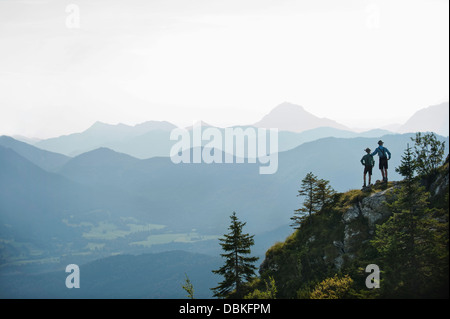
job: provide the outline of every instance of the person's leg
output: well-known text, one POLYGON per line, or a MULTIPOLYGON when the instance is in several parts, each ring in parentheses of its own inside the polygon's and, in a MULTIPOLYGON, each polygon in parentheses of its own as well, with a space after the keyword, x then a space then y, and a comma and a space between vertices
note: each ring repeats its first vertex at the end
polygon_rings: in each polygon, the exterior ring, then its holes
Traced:
POLYGON ((386 159, 385 166, 384 165, 385 171, 385 178, 386 180, 384 181, 388 182, 388 159, 386 159))
POLYGON ((364 180, 363 187, 366 187, 366 172, 364 172, 363 177, 363 182, 364 180))
POLYGON ((387 159, 385 158, 380 158, 380 168, 383 180, 383 182, 386 182, 387 180, 387 159))
POLYGON ((380 158, 379 161, 379 168, 381 172, 382 178, 383 182, 385 178, 384 178, 383 163, 382 158, 380 158))

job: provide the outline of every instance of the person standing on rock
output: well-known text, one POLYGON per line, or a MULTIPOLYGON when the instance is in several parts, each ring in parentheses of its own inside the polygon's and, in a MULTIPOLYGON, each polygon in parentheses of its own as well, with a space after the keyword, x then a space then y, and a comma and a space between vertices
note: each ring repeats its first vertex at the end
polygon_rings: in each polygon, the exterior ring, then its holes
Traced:
POLYGON ((391 158, 391 154, 387 148, 383 146, 384 142, 382 140, 378 140, 378 145, 379 145, 371 155, 373 156, 377 154, 379 155, 379 168, 381 171, 382 177, 384 182, 388 182, 388 176, 387 172, 388 166, 388 162, 391 158))
POLYGON ((364 164, 364 174, 363 172, 364 181, 363 188, 367 187, 366 186, 366 176, 368 173, 368 184, 370 187, 371 183, 372 169, 375 164, 375 162, 372 155, 370 154, 371 150, 368 148, 366 148, 365 151, 367 154, 362 157, 361 162, 363 166, 364 164))

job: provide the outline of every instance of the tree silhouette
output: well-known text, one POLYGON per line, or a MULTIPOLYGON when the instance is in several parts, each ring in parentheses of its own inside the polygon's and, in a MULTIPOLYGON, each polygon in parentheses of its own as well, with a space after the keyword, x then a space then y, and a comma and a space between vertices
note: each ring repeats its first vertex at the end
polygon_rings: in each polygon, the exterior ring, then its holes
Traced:
POLYGON ((254 272, 256 268, 253 263, 257 261, 259 257, 247 257, 251 252, 251 248, 254 244, 254 235, 244 234, 242 230, 246 224, 239 221, 235 212, 230 216, 231 223, 229 227, 230 232, 219 239, 221 247, 226 252, 220 255, 226 259, 224 266, 217 270, 213 270, 213 273, 221 275, 225 278, 217 287, 210 289, 214 291, 214 296, 220 298, 232 298, 241 299, 245 296, 244 287, 244 283, 252 278, 255 274, 254 272))
MULTIPOLYGON (((329 181, 322 179, 320 179, 311 172, 309 172, 302 181, 301 187, 299 191, 297 196, 301 197, 305 197, 302 208, 296 209, 293 217, 290 219, 293 220, 292 227, 297 228, 300 226, 306 215, 310 217, 314 213, 318 212, 326 205, 330 202, 334 194, 336 193, 333 188, 329 185, 329 181)), ((311 221, 311 217, 309 220, 311 221)))

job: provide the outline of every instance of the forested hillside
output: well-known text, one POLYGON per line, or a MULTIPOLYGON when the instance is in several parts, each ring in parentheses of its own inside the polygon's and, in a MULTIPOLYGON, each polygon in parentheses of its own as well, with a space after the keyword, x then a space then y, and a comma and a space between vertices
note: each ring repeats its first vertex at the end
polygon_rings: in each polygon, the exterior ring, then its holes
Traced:
POLYGON ((260 277, 248 283, 248 298, 263 298, 275 292, 278 298, 448 298, 449 280, 448 276, 449 254, 448 238, 449 196, 449 156, 441 167, 434 168, 429 165, 430 170, 425 174, 413 174, 421 168, 415 159, 412 149, 407 149, 397 170, 404 176, 404 180, 398 182, 378 183, 369 189, 357 190, 333 194, 328 203, 310 216, 306 214, 301 219, 293 233, 283 242, 276 243, 268 250, 259 270, 260 277), (368 288, 365 281, 372 271, 365 272, 368 265, 379 266, 380 274, 379 288, 368 288))

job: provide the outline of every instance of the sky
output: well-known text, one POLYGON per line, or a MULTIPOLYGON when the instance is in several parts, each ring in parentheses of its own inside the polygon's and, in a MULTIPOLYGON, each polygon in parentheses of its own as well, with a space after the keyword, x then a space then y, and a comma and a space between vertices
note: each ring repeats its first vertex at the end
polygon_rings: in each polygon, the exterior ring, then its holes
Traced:
POLYGON ((0 134, 44 138, 83 131, 95 122, 136 124, 151 120, 165 120, 180 126, 187 126, 199 120, 218 126, 254 124, 279 104, 288 102, 300 105, 315 115, 332 119, 353 128, 373 128, 395 123, 403 123, 419 109, 449 100, 449 1, 441 0, 205 0, 0 0, 0 134))

